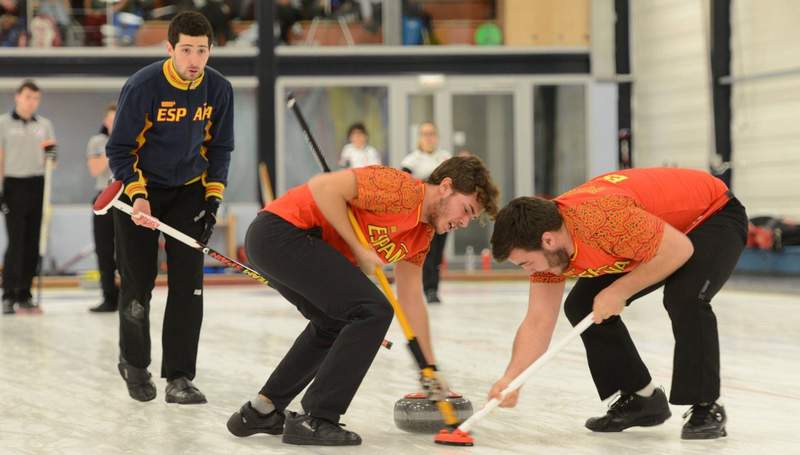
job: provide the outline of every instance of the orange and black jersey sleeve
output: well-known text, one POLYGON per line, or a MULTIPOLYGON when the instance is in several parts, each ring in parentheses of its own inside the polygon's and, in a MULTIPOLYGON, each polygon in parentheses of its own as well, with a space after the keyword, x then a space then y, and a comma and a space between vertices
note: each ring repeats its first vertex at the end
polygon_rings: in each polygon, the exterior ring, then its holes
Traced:
POLYGON ((230 83, 213 68, 207 67, 201 77, 194 81, 182 81, 173 68, 171 58, 147 66, 131 76, 122 88, 118 101, 118 109, 113 129, 106 147, 106 151, 114 178, 124 182, 126 194, 132 198, 138 195, 147 197, 147 187, 172 188, 199 181, 206 187, 206 197, 223 197, 231 155, 234 148, 233 119, 233 92, 230 83))

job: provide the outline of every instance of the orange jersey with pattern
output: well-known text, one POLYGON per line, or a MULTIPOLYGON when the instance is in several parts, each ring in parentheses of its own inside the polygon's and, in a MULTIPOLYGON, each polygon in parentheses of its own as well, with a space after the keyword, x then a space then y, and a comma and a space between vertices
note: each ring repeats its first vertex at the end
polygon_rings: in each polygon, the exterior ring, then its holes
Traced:
POLYGON ((545 272, 531 274, 531 282, 561 282, 567 277, 588 278, 613 273, 623 273, 631 271, 654 256, 661 242, 665 223, 686 234, 724 206, 730 198, 727 187, 722 181, 703 171, 671 168, 647 168, 623 170, 602 175, 557 197, 555 201, 573 241, 574 251, 567 269, 560 276, 545 272))
MULTIPOLYGON (((349 205, 365 236, 375 251, 385 263, 393 263, 404 260, 421 266, 427 254, 434 231, 433 227, 421 221, 422 204, 425 190, 424 183, 399 170, 382 166, 369 166, 350 170, 355 174, 358 193, 349 205)), ((291 189, 284 195, 265 206, 264 210, 275 214, 301 229, 321 228, 323 240, 332 246, 355 265, 355 258, 349 246, 322 214, 313 198, 308 183, 291 189)))

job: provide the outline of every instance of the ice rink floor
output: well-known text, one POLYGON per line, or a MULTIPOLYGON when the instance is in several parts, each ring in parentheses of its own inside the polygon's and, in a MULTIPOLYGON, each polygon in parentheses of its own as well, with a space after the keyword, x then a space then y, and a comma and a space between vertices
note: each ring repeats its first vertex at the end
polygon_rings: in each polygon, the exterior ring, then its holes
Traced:
MULTIPOLYGON (((210 403, 198 406, 167 405, 164 401, 165 380, 157 378, 161 360, 160 334, 166 288, 156 288, 151 316, 153 347, 152 370, 159 397, 145 404, 131 400, 117 371, 117 314, 90 314, 86 309, 99 301, 99 291, 68 289, 45 290, 43 316, 7 316, 0 318, 0 453, 5 454, 251 454, 350 454, 475 454, 692 453, 781 454, 800 453, 798 437, 800 408, 798 378, 800 359, 800 299, 797 295, 723 291, 713 303, 719 321, 722 356, 722 401, 728 413, 728 437, 714 441, 682 441, 679 436, 685 407, 672 406, 673 417, 662 426, 613 434, 593 434, 582 426, 586 418, 606 412, 594 390, 580 341, 576 341, 528 381, 517 409, 498 409, 474 428, 475 448, 435 446, 431 436, 403 433, 393 425, 393 403, 404 394, 416 390, 417 374, 396 322, 387 336, 396 343, 391 352, 382 348, 343 422, 364 438, 361 447, 325 448, 282 445, 280 437, 261 435, 240 439, 229 434, 225 427, 228 416, 254 395, 306 323, 293 307, 270 288, 248 287, 207 287, 196 384, 206 395, 210 403)), ((442 293, 444 304, 430 309, 438 363, 450 384, 471 399, 476 410, 484 404, 487 389, 504 371, 517 325, 527 306, 527 282, 444 282, 442 293)), ((673 343, 668 318, 660 303, 660 290, 630 306, 622 315, 656 382, 669 391, 673 343)), ((570 329, 562 313, 554 340, 570 329)), ((298 411, 299 398, 288 409, 298 411)))

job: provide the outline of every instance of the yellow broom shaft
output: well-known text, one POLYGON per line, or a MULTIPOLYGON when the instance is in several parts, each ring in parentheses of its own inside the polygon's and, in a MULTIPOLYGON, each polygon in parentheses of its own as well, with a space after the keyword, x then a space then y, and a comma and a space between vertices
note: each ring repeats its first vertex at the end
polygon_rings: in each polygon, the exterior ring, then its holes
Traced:
MULTIPOLYGON (((380 267, 376 267, 375 273, 382 288, 393 309, 405 336, 408 341, 415 339, 415 336, 406 317, 395 296, 383 271, 380 267)), ((436 404, 442 414, 447 425, 454 425, 459 421, 456 417, 451 403, 444 400, 436 401, 436 404)), ((348 208, 348 218, 358 239, 365 247, 371 248, 359 225, 351 209, 348 208)), ((435 373, 432 368, 426 368, 421 371, 425 377, 435 378, 435 373)))

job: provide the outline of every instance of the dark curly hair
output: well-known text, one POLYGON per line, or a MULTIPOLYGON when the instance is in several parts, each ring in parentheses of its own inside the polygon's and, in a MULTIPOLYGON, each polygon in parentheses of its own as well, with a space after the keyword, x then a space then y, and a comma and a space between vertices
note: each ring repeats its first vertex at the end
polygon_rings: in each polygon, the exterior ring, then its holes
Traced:
POLYGON ((213 41, 213 29, 210 23, 204 15, 198 12, 192 11, 185 11, 178 14, 171 20, 168 30, 168 41, 174 48, 177 44, 179 40, 180 34, 182 34, 194 37, 201 36, 207 36, 209 47, 213 41))
POLYGON ((448 159, 438 166, 427 179, 427 183, 437 185, 445 178, 450 177, 453 182, 453 189, 460 193, 469 195, 476 194, 478 203, 482 206, 486 215, 493 219, 497 214, 499 192, 482 160, 476 156, 461 156, 448 159))
POLYGON ((529 251, 537 251, 542 249, 542 236, 544 232, 556 231, 561 228, 563 221, 555 202, 537 197, 519 197, 514 199, 498 213, 495 222, 494 229, 491 239, 492 252, 496 261, 501 262, 507 260, 512 250, 517 248, 529 251))

